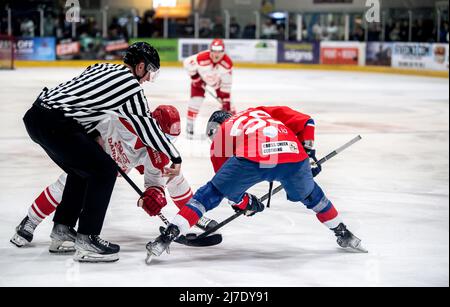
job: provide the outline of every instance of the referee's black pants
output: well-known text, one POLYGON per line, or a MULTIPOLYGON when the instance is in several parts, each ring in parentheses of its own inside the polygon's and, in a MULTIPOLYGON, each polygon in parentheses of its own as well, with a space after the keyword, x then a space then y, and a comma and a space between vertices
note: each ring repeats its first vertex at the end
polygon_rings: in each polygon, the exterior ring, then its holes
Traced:
POLYGON ((60 205, 57 208, 53 222, 75 228, 78 219, 78 233, 89 235, 99 235, 101 231, 110 199, 117 176, 117 165, 99 144, 95 142, 75 120, 65 117, 60 111, 47 109, 41 105, 39 99, 24 116, 24 122, 28 133, 33 141, 40 145, 46 152, 51 159, 67 173, 67 180, 60 205))

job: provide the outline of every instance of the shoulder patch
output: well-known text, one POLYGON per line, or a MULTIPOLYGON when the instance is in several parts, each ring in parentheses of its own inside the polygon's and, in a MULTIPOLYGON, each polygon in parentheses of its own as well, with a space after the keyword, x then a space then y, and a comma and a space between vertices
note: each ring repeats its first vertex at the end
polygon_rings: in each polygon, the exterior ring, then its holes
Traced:
POLYGON ((204 66, 209 65, 211 64, 210 53, 209 51, 206 51, 199 53, 197 57, 197 61, 199 65, 204 66))
POLYGON ((231 69, 233 67, 233 63, 231 59, 230 59, 228 55, 225 55, 221 62, 220 63, 223 67, 227 69, 231 69))

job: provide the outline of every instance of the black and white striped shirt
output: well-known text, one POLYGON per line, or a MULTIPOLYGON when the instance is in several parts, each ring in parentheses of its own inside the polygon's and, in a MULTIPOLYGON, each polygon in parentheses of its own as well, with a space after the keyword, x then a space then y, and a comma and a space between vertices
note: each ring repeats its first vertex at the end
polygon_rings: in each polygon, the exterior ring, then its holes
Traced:
POLYGON ((39 98, 53 108, 62 111, 66 117, 71 117, 84 127, 88 133, 93 131, 98 123, 112 115, 123 117, 129 121, 143 143, 168 156, 175 163, 181 163, 181 157, 177 150, 166 137, 150 114, 147 102, 141 86, 129 69, 125 65, 105 64, 90 65, 82 74, 67 82, 63 83, 52 89, 43 91, 39 98))

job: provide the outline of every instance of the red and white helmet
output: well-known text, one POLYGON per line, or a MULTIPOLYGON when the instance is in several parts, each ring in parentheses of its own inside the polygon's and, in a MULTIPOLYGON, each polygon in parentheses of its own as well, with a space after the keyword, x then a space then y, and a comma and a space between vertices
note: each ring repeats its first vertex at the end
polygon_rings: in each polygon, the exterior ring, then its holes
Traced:
POLYGON ((152 112, 152 116, 157 122, 164 133, 169 136, 176 137, 180 135, 181 131, 180 119, 180 115, 178 111, 174 106, 168 105, 160 105, 152 112))
POLYGON ((214 39, 210 46, 210 51, 217 52, 225 52, 225 45, 222 39, 214 39))

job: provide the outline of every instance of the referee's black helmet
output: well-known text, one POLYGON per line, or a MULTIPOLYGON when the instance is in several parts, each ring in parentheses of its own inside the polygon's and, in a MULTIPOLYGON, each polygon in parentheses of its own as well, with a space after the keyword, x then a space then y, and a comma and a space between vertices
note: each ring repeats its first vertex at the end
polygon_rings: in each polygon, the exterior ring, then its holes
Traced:
POLYGON ((146 71, 157 72, 160 68, 160 58, 158 52, 154 47, 149 44, 145 42, 136 42, 129 46, 123 59, 124 63, 129 65, 134 68, 137 65, 142 62, 144 62, 146 71))

